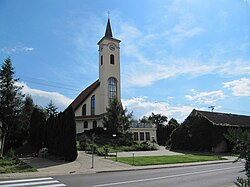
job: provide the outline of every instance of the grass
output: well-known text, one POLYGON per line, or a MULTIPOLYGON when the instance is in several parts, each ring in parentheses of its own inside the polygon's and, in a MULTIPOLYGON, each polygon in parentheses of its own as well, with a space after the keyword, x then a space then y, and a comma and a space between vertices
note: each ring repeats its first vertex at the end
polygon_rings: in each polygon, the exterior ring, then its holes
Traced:
MULTIPOLYGON (((169 164, 184 163, 196 162, 209 161, 221 160, 225 160, 225 159, 219 156, 214 156, 200 155, 184 154, 186 155, 167 156, 150 156, 134 157, 134 165, 133 162, 133 158, 131 157, 122 157, 118 158, 118 162, 121 162, 126 164, 138 166, 155 165, 169 164)), ((111 158, 109 159, 115 161, 115 158, 111 158)))
POLYGON ((36 169, 31 167, 23 162, 19 160, 16 158, 7 158, 3 159, 0 159, 0 173, 15 173, 28 172, 32 172, 36 171, 36 169))

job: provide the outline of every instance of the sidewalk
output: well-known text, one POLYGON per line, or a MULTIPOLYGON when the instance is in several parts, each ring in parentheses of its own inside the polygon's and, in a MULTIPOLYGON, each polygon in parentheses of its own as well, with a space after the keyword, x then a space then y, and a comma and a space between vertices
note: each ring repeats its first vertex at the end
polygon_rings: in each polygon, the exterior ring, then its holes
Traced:
MULTIPOLYGON (((94 168, 92 168, 92 155, 86 153, 82 151, 78 151, 78 158, 73 162, 55 161, 44 158, 35 158, 31 157, 21 159, 25 162, 38 170, 38 172, 16 173, 0 174, 0 179, 23 178, 54 176, 62 175, 79 174, 88 174, 104 172, 119 171, 123 171, 145 169, 167 168, 180 167, 191 166, 198 165, 211 164, 231 162, 236 159, 233 157, 228 157, 227 160, 216 161, 202 162, 189 163, 179 164, 157 165, 143 166, 132 166, 125 164, 109 160, 102 157, 94 156, 94 168)), ((141 153, 133 152, 138 156, 145 155, 146 154, 152 156, 162 155, 163 153, 160 151, 152 151, 150 152, 139 152, 141 153)), ((121 152, 117 154, 119 157, 128 155, 129 153, 131 157, 132 152, 124 154, 121 152)), ((172 155, 175 153, 167 151, 168 155, 172 155)), ((180 154, 179 152, 175 154, 180 154)))

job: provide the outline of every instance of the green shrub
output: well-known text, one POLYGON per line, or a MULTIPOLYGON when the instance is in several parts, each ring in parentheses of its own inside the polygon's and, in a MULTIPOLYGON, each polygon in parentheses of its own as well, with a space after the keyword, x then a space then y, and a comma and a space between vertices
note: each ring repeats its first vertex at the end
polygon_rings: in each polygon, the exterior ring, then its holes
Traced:
POLYGON ((235 184, 237 187, 249 187, 250 185, 250 178, 245 179, 238 177, 237 179, 237 183, 236 181, 235 184))
POLYGON ((86 149, 88 145, 89 143, 90 145, 91 141, 89 137, 87 135, 83 134, 82 135, 78 137, 79 143, 79 150, 86 150, 86 149))
POLYGON ((16 157, 15 152, 12 148, 6 153, 6 157, 9 159, 15 159, 16 157))
POLYGON ((135 146, 135 150, 138 151, 144 151, 157 150, 157 148, 158 144, 154 143, 154 144, 148 141, 143 141, 145 142, 142 142, 138 144, 133 145, 134 148, 135 146))

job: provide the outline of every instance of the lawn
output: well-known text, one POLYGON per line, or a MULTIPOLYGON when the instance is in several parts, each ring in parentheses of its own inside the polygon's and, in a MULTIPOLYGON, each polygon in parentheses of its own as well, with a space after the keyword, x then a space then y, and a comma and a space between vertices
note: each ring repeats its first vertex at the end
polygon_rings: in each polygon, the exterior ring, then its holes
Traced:
MULTIPOLYGON (((209 161, 222 160, 226 160, 223 158, 218 156, 214 156, 200 155, 187 154, 185 155, 167 156, 148 156, 138 157, 134 157, 134 165, 133 162, 133 158, 131 157, 122 157, 118 158, 118 162, 121 162, 126 164, 138 166, 155 165, 168 164, 185 163, 196 162, 209 161)), ((115 158, 111 158, 109 159, 115 161, 115 158)))
POLYGON ((29 172, 33 172, 37 170, 29 166, 23 162, 15 158, 6 158, 4 159, 0 159, 0 173, 14 173, 29 172))

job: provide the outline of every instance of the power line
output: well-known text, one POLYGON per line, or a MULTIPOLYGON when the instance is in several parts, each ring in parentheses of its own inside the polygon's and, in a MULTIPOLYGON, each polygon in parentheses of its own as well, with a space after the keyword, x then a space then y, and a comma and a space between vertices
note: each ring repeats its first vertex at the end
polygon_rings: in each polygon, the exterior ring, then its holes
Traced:
POLYGON ((72 87, 72 84, 67 84, 59 82, 52 81, 44 79, 37 78, 28 76, 21 75, 17 75, 23 78, 22 79, 30 80, 34 79, 33 80, 43 81, 44 82, 60 85, 70 87, 72 87))

